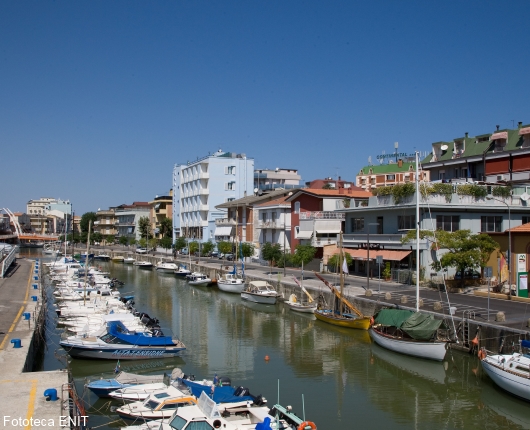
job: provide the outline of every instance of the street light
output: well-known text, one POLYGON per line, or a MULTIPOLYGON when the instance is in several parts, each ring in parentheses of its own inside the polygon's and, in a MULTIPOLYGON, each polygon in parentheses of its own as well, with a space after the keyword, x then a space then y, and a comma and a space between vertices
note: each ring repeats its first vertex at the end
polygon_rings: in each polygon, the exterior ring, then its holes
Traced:
POLYGON ((378 223, 368 223, 367 226, 367 287, 367 291, 370 287, 370 238, 370 226, 377 226, 380 224, 378 223))
POLYGON ((495 200, 500 202, 506 205, 508 209, 509 220, 508 231, 508 258, 507 260, 508 264, 509 284, 510 294, 511 292, 511 282, 512 284, 511 275, 511 257, 512 253, 511 240, 511 215, 510 206, 503 200, 490 196, 486 196, 486 199, 491 200, 495 200))

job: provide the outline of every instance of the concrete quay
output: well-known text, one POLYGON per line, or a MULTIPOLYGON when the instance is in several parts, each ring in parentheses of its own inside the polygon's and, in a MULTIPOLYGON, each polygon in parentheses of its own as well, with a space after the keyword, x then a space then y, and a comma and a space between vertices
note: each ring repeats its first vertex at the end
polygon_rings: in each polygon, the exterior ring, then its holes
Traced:
POLYGON ((0 428, 11 429, 71 428, 69 416, 69 396, 68 375, 66 370, 33 372, 39 350, 43 347, 44 337, 45 306, 42 301, 40 275, 35 272, 35 260, 18 259, 4 278, 0 279, 0 390, 4 393, 0 407, 0 428), (57 401, 46 400, 44 392, 54 388, 57 393, 57 401), (37 290, 32 285, 38 285, 37 290))

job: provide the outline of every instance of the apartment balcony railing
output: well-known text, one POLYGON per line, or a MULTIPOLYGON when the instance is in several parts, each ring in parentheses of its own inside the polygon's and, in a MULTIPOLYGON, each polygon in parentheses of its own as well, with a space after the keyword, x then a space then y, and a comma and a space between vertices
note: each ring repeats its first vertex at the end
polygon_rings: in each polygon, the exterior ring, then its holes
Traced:
MULTIPOLYGON (((405 234, 370 234, 370 243, 372 247, 377 245, 395 248, 402 248, 410 251, 412 245, 415 250, 415 244, 411 242, 403 244, 401 240, 405 234)), ((367 233, 355 233, 351 234, 343 234, 343 242, 344 246, 349 247, 367 246, 368 242, 367 233)), ((420 239, 420 250, 426 250, 430 248, 427 239, 420 239)))
POLYGON ((328 238, 324 238, 320 239, 313 237, 311 240, 311 245, 314 247, 321 247, 329 245, 337 244, 337 240, 336 239, 328 238))
POLYGON ((315 211, 311 212, 300 212, 299 217, 300 220, 321 219, 337 219, 341 220, 345 219, 345 214, 343 213, 339 213, 328 211, 315 211))
POLYGON ((236 223, 236 219, 228 218, 223 218, 221 219, 216 219, 215 222, 216 226, 234 226, 238 223, 236 223))
POLYGON ((119 227, 124 227, 135 226, 135 223, 133 222, 119 222, 115 225, 119 227))
MULTIPOLYGON (((490 206, 506 206, 502 201, 511 206, 525 206, 526 202, 521 200, 519 196, 511 196, 506 198, 496 197, 493 199, 488 199, 484 197, 478 197, 467 195, 461 195, 454 193, 447 198, 444 195, 432 194, 420 197, 420 204, 454 205, 460 205, 467 206, 471 205, 490 206)), ((376 197, 377 206, 396 206, 393 196, 389 195, 376 197)), ((416 196, 415 194, 404 198, 396 205, 413 205, 416 201, 416 196)), ((369 206, 373 206, 371 203, 369 206)))
POLYGON ((261 229, 284 229, 285 227, 285 223, 280 221, 266 221, 260 220, 257 227, 261 229))
POLYGON ((209 205, 204 204, 200 204, 199 206, 198 204, 198 210, 201 211, 209 211, 209 205))

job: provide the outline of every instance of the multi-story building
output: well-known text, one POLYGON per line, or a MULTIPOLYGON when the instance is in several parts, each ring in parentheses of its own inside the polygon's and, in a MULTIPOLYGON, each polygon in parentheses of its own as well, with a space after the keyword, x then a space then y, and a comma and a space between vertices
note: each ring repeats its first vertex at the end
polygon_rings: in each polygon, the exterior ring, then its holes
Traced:
POLYGON ((99 209, 96 213, 96 220, 93 227, 95 233, 98 233, 104 236, 116 236, 118 233, 117 224, 119 219, 116 217, 115 208, 110 208, 107 210, 103 210, 99 209))
POLYGON ((138 241, 141 239, 140 232, 138 227, 140 218, 145 217, 149 219, 150 213, 150 204, 147 202, 134 202, 130 205, 121 205, 114 208, 114 215, 117 220, 116 224, 117 230, 117 237, 125 237, 132 238, 138 241))
POLYGON ((62 212, 65 214, 72 214, 72 207, 71 203, 67 200, 56 199, 54 198, 41 197, 40 199, 36 200, 32 200, 28 201, 26 213, 31 216, 36 215, 46 215, 49 211, 54 210, 62 212))
POLYGON ((316 179, 305 183, 307 188, 316 189, 323 189, 321 188, 328 189, 337 190, 341 188, 348 188, 355 187, 355 183, 347 181, 342 180, 340 176, 336 180, 330 177, 322 179, 316 179))
POLYGON ((431 180, 451 181, 455 182, 462 181, 472 182, 477 181, 483 181, 492 183, 499 182, 515 184, 530 182, 530 125, 524 125, 519 121, 517 129, 499 129, 499 125, 494 132, 471 137, 466 132, 463 137, 456 138, 451 141, 432 143, 432 153, 422 161, 422 168, 431 172, 431 180))
MULTIPOLYGON (((415 181, 415 162, 406 162, 402 159, 398 159, 397 163, 388 162, 388 164, 372 165, 366 166, 362 168, 356 178, 356 186, 368 191, 372 189, 384 186, 392 186, 398 184, 407 183, 415 181)), ((419 175, 421 180, 430 181, 430 171, 422 171, 419 175)))
POLYGON ((254 190, 273 190, 281 188, 284 189, 290 189, 299 188, 301 177, 295 169, 277 168, 273 170, 265 169, 256 169, 254 172, 254 190))
POLYGON ((243 155, 220 150, 215 153, 194 161, 175 165, 173 171, 173 238, 183 236, 201 241, 215 240, 216 219, 226 218, 227 214, 224 210, 215 208, 220 204, 241 198, 253 193, 254 160, 243 155))
POLYGON ((258 218, 257 228, 259 232, 259 236, 258 240, 260 245, 267 242, 280 244, 283 250, 287 252, 291 250, 291 204, 285 200, 290 196, 286 195, 270 201, 261 203, 256 206, 258 218))
POLYGON ((162 195, 156 195, 154 200, 149 202, 150 207, 150 211, 151 229, 154 235, 157 239, 161 239, 162 237, 160 230, 161 223, 164 218, 172 219, 172 210, 173 194, 173 190, 171 189, 168 194, 162 195))

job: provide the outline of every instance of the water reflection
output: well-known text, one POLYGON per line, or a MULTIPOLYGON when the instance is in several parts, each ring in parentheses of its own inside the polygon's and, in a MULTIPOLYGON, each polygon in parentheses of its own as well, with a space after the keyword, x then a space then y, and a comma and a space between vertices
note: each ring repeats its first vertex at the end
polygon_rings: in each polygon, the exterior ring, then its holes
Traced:
MULTIPOLYGON (((512 398, 494 387, 481 373, 477 359, 467 355, 449 351, 445 363, 435 363, 394 354, 371 343, 367 332, 336 327, 315 320, 314 316, 293 312, 283 305, 267 306, 242 302, 239 295, 220 292, 216 287, 193 287, 172 275, 140 270, 132 266, 109 262, 101 264, 115 277, 125 282, 120 291, 135 294, 136 308, 160 319, 161 326, 169 329, 186 344, 187 350, 180 358, 151 361, 144 364, 154 364, 154 368, 138 369, 141 373, 161 373, 180 366, 187 373, 203 378, 212 377, 215 372, 231 377, 234 384, 248 386, 254 394, 263 394, 272 403, 276 402, 280 385, 280 402, 292 405, 295 412, 302 415, 302 394, 304 394, 306 415, 322 429, 347 429, 358 427, 404 429, 459 428, 530 428, 527 418, 528 404, 512 398)), ((75 377, 80 381, 89 376, 112 371, 116 363, 76 360, 71 363, 75 377)), ((118 417, 107 408, 97 425, 118 417)), ((94 411, 102 409, 104 404, 89 396, 94 411)), ((122 369, 141 366, 145 363, 122 362, 122 369)))

